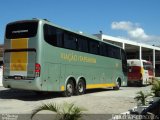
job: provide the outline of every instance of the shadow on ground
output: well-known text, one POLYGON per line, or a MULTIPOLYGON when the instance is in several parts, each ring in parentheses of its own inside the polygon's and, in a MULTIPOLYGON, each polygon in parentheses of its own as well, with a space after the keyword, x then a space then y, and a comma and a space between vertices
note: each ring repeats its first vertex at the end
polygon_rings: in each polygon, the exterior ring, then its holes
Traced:
MULTIPOLYGON (((0 99, 16 99, 26 101, 35 101, 49 99, 60 98, 64 97, 62 92, 42 92, 44 93, 40 92, 29 91, 21 90, 10 89, 6 89, 4 90, 0 90, 0 99)), ((111 91, 114 89, 88 89, 90 90, 86 90, 86 94, 98 93, 100 92, 111 91)))
POLYGON ((45 93, 38 93, 30 91, 20 90, 9 89, 5 90, 1 90, 0 93, 0 99, 16 99, 26 101, 33 101, 42 100, 54 98, 60 97, 64 97, 63 96, 62 94, 57 92, 45 93))
POLYGON ((108 91, 117 91, 112 89, 112 88, 99 88, 95 89, 90 89, 86 90, 86 94, 96 93, 108 91))

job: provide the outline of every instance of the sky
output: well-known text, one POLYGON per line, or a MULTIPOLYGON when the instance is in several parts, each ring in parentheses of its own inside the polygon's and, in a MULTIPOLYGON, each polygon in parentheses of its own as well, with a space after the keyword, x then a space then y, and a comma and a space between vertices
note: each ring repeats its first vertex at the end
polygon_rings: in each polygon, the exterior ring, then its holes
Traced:
POLYGON ((160 45, 160 9, 159 4, 160 6, 160 0, 1 0, 0 3, 0 43, 3 44, 4 40, 5 27, 7 23, 19 20, 38 18, 47 19, 52 22, 60 26, 90 34, 95 34, 102 30, 103 34, 115 37, 118 37, 148 44, 160 45))

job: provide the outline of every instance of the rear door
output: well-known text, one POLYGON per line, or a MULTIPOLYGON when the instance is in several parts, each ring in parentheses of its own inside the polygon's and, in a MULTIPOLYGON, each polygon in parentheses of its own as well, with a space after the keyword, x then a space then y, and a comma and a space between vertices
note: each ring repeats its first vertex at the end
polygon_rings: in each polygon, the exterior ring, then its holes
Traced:
POLYGON ((35 67, 36 55, 36 51, 34 50, 23 49, 19 49, 17 50, 9 50, 5 51, 4 56, 5 69, 4 76, 9 78, 12 79, 33 79, 35 75, 35 67))

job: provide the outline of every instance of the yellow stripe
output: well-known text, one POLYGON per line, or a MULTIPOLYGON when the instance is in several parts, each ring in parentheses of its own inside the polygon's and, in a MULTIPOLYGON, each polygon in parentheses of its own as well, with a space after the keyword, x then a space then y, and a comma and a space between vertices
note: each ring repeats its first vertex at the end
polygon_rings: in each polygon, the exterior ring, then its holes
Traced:
MULTIPOLYGON (((113 87, 117 86, 115 85, 117 84, 111 83, 107 84, 88 84, 86 87, 86 89, 99 88, 113 87)), ((60 89, 62 90, 60 91, 64 91, 65 89, 66 88, 62 85, 60 89)))
MULTIPOLYGON (((27 71, 28 55, 28 53, 26 52, 11 52, 10 60, 11 62, 10 67, 11 71, 27 71)), ((23 49, 28 48, 28 38, 21 38, 17 39, 11 39, 11 49, 23 49)))
POLYGON ((145 68, 141 67, 141 72, 142 76, 144 73, 144 69, 145 68))
POLYGON ((65 90, 64 86, 61 86, 61 91, 64 91, 65 90))
POLYGON ((113 83, 108 83, 110 84, 89 84, 85 87, 88 89, 95 88, 101 88, 108 87, 112 87, 117 86, 113 83))

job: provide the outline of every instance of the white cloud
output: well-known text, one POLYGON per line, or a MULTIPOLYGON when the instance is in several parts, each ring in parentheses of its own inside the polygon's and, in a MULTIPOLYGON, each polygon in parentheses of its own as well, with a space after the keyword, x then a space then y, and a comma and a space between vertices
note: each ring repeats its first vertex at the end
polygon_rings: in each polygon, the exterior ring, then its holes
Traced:
POLYGON ((112 22, 112 26, 111 24, 112 29, 119 30, 131 30, 133 28, 133 24, 131 22, 127 21, 128 22, 124 21, 119 21, 121 22, 112 22))
POLYGON ((127 31, 130 37, 137 39, 147 40, 149 37, 144 31, 142 28, 138 28, 131 30, 127 31))
POLYGON ((112 22, 111 27, 113 30, 122 30, 127 32, 128 39, 132 39, 132 40, 144 42, 152 44, 158 43, 159 45, 160 37, 160 36, 149 35, 145 33, 144 29, 141 27, 140 28, 140 24, 136 23, 133 23, 129 21, 122 21, 118 22, 112 22))

